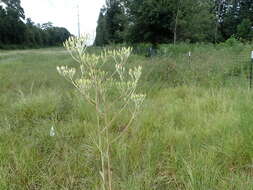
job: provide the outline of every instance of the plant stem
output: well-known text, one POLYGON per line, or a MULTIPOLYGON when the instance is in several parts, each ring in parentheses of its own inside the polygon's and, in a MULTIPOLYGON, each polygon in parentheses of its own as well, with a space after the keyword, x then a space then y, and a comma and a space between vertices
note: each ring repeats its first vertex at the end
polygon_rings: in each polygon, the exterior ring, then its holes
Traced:
POLYGON ((108 178, 109 190, 112 190, 112 175, 111 170, 110 155, 110 145, 109 134, 109 130, 110 126, 108 126, 108 122, 107 115, 108 111, 107 107, 106 100, 105 96, 103 96, 103 100, 105 105, 105 109, 104 118, 105 126, 107 126, 106 128, 106 132, 107 148, 106 152, 107 154, 107 168, 108 178))
POLYGON ((100 124, 99 105, 98 88, 96 85, 96 89, 95 92, 96 90, 95 101, 96 109, 97 125, 99 142, 100 153, 101 163, 101 168, 102 186, 103 190, 106 190, 106 179, 104 161, 105 163, 104 159, 104 155, 102 139, 103 138, 101 133, 100 132, 100 124))

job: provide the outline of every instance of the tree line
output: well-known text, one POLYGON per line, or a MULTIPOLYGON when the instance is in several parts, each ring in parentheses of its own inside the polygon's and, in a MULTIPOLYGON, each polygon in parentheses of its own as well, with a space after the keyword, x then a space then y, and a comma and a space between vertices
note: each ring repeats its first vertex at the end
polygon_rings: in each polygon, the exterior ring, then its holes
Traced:
POLYGON ((167 43, 188 42, 192 43, 201 42, 208 42, 215 43, 222 42, 232 37, 238 38, 242 41, 251 41, 253 38, 253 31, 252 27, 253 21, 253 0, 106 0, 106 4, 100 11, 96 32, 96 36, 94 44, 99 46, 114 43, 150 43, 154 44, 161 43, 167 43))
POLYGON ((25 18, 25 14, 23 8, 21 7, 20 0, 0 0, 0 48, 13 48, 32 47, 36 47, 55 46, 60 45, 71 35, 69 31, 65 28, 61 27, 56 27, 50 22, 43 24, 36 24, 29 18, 25 18))

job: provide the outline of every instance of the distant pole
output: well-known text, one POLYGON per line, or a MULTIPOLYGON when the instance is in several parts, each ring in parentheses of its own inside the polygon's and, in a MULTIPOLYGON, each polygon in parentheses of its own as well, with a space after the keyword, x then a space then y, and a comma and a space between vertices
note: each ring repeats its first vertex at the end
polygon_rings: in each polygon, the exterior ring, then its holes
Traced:
POLYGON ((251 57, 250 70, 250 90, 252 87, 252 83, 253 75, 252 77, 253 73, 253 50, 251 53, 251 57))
POLYGON ((79 9, 79 5, 77 5, 77 19, 78 19, 77 23, 78 27, 77 25, 78 31, 78 37, 80 37, 80 16, 79 9))

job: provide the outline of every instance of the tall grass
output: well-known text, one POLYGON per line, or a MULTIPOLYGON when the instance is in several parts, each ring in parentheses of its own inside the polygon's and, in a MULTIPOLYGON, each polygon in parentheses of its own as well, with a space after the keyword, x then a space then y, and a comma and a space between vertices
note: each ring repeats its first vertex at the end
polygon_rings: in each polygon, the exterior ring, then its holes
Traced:
MULTIPOLYGON (((130 59, 129 67, 142 64, 143 68, 140 91, 148 93, 143 111, 125 137, 128 141, 122 140, 112 146, 112 157, 113 183, 116 189, 129 190, 155 190, 180 189, 191 190, 220 189, 253 189, 253 140, 252 116, 253 106, 253 94, 248 88, 248 70, 250 46, 246 45, 239 49, 227 47, 217 47, 202 45, 193 49, 186 45, 184 52, 164 56, 148 58, 134 54, 130 59), (188 64, 187 47, 192 51, 191 65, 188 64)), ((56 66, 69 64, 75 66, 71 58, 61 49, 9 51, 0 52, 0 189, 99 189, 99 175, 97 171, 100 166, 99 157, 99 152, 91 146, 92 142, 88 134, 92 131, 96 121, 92 107, 84 102, 72 86, 62 79, 55 70, 56 66), (57 134, 52 138, 49 134, 53 125, 57 134)), ((114 132, 116 136, 124 126, 127 115, 123 115, 115 123, 114 132)), ((111 69, 111 65, 106 65, 107 69, 111 69)))

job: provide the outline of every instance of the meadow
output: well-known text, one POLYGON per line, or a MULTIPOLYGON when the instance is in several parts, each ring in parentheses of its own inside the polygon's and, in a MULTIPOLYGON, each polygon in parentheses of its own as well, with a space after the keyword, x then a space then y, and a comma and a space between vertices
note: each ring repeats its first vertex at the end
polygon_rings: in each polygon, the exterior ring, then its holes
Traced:
MULTIPOLYGON (((249 68, 252 45, 235 44, 228 42, 220 45, 191 44, 161 45, 157 56, 150 57, 134 54, 129 59, 129 67, 140 65, 144 68, 138 90, 147 95, 141 112, 123 139, 113 145, 111 152, 112 162, 113 185, 115 190, 253 190, 253 94, 249 86, 249 68), (187 55, 191 50, 191 58, 187 55)), ((32 190, 43 189, 83 189, 92 190, 99 189, 98 185, 100 176, 97 171, 99 166, 98 153, 91 145, 91 140, 88 135, 95 125, 94 110, 89 106, 72 86, 57 73, 56 67, 60 65, 76 65, 72 59, 64 49, 60 48, 47 49, 4 51, 0 49, 0 189, 32 190), (53 125, 56 135, 50 137, 50 130, 53 125)), ((124 123, 126 115, 122 115, 115 123, 115 128, 113 133, 117 134, 124 123)), ((89 48, 91 52, 101 51, 96 48, 89 48)))

